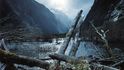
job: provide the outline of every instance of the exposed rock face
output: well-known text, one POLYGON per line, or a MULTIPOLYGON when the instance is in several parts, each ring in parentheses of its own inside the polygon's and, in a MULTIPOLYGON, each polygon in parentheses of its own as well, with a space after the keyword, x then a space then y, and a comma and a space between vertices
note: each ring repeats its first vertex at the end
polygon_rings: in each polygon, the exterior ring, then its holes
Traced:
POLYGON ((124 21, 124 0, 121 0, 115 8, 111 14, 111 15, 109 20, 112 21, 112 20, 116 22, 111 22, 111 26, 112 25, 110 28, 110 32, 108 34, 108 38, 110 41, 114 41, 119 43, 120 42, 124 42, 124 23, 123 25, 124 21), (114 14, 114 15, 113 16, 113 14, 114 14))
POLYGON ((102 25, 105 19, 105 16, 110 12, 108 11, 112 12, 115 6, 120 0, 115 0, 117 1, 113 0, 95 0, 93 5, 90 11, 85 20, 83 24, 85 25, 82 25, 82 26, 86 25, 84 26, 88 26, 89 25, 89 21, 95 20, 94 21, 94 23, 98 25, 96 26, 102 25), (110 11, 110 9, 111 9, 111 10, 110 11))
POLYGON ((99 27, 99 31, 101 29, 105 30, 109 29, 109 31, 107 35, 107 39, 112 42, 121 42, 119 41, 123 42, 124 40, 124 26, 123 21, 124 23, 124 18, 121 17, 124 17, 123 12, 124 12, 123 8, 124 10, 124 0, 95 0, 94 4, 91 9, 84 22, 81 27, 82 35, 84 37, 92 38, 95 37, 99 37, 93 29, 89 22, 90 21, 94 20, 93 21, 94 25, 97 27, 99 27))
POLYGON ((0 0, 0 18, 5 18, 1 20, 2 22, 0 24, 0 33, 6 32, 4 33, 6 34, 2 35, 5 39, 7 36, 7 39, 12 38, 19 37, 19 39, 23 38, 26 37, 24 38, 35 36, 40 36, 44 34, 54 34, 63 33, 67 31, 68 29, 69 28, 65 25, 61 23, 61 26, 60 24, 60 23, 56 18, 54 14, 47 8, 43 5, 38 3, 34 0, 0 0), (58 26, 59 24, 60 26, 58 26), (62 27, 64 28, 61 28, 62 27))

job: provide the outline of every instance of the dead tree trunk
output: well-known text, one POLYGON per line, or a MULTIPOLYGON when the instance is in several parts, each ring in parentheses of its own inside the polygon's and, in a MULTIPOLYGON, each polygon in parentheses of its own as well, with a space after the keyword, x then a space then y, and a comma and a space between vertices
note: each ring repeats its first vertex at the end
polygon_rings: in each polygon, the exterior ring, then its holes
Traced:
POLYGON ((60 54, 64 54, 66 50, 71 39, 71 37, 73 37, 75 30, 80 19, 81 15, 83 11, 81 10, 78 14, 74 23, 76 23, 74 25, 69 31, 66 35, 65 41, 64 42, 59 51, 60 54))
POLYGON ((69 56, 75 56, 77 51, 80 44, 80 27, 83 22, 83 17, 82 17, 79 22, 75 30, 75 33, 73 41, 74 39, 73 43, 74 42, 71 49, 69 53, 69 56))
MULTIPOLYGON (((4 66, 2 66, 2 70, 16 70, 16 69, 13 63, 9 63, 9 62, 5 64, 4 63, 0 63, 4 66)), ((9 52, 9 50, 6 45, 4 40, 3 38, 0 42, 0 47, 1 49, 7 51, 5 52, 9 52)))
POLYGON ((119 66, 124 65, 124 60, 121 61, 116 63, 112 65, 112 67, 116 67, 119 66))
POLYGON ((93 70, 120 70, 112 67, 111 67, 103 65, 97 64, 93 64, 93 67, 97 67, 93 70))
POLYGON ((6 64, 9 63, 18 64, 25 65, 33 67, 34 66, 40 67, 45 69, 49 69, 49 63, 36 59, 31 58, 29 57, 17 55, 12 53, 8 52, 5 51, 0 49, 0 61, 6 64))
POLYGON ((72 47, 69 53, 69 56, 75 56, 77 51, 80 44, 80 42, 79 33, 77 33, 75 37, 77 37, 72 40, 74 40, 73 43, 72 47))
POLYGON ((48 56, 52 58, 53 59, 55 59, 60 61, 64 61, 65 62, 74 64, 75 63, 80 63, 80 60, 74 57, 71 57, 66 55, 60 54, 55 54, 57 53, 53 54, 51 54, 48 56))

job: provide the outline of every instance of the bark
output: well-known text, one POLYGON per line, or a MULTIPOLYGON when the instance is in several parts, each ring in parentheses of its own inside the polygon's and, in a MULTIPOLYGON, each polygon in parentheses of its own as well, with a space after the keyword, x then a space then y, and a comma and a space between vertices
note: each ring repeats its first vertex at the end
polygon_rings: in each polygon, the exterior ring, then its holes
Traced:
POLYGON ((66 35, 65 41, 64 42, 59 51, 60 54, 64 54, 67 48, 70 41, 74 34, 76 28, 81 17, 81 15, 83 11, 81 10, 78 14, 74 23, 76 24, 69 30, 69 31, 66 35))
POLYGON ((26 65, 32 67, 34 66, 39 67, 46 69, 50 68, 49 67, 49 63, 36 59, 31 58, 29 57, 17 55, 13 53, 7 52, 3 50, 0 49, 0 61, 7 64, 10 63, 17 64, 26 65))

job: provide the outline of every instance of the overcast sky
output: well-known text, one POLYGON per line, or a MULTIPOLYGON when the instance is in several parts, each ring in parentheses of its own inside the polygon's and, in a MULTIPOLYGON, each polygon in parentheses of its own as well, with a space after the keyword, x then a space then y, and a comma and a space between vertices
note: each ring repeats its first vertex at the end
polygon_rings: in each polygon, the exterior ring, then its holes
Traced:
POLYGON ((38 1, 40 3, 44 4, 47 8, 52 9, 56 9, 60 11, 61 11, 67 15, 69 15, 67 16, 73 19, 79 11, 80 10, 82 9, 84 12, 83 13, 86 17, 86 15, 90 9, 94 1, 95 0, 35 0, 38 1))

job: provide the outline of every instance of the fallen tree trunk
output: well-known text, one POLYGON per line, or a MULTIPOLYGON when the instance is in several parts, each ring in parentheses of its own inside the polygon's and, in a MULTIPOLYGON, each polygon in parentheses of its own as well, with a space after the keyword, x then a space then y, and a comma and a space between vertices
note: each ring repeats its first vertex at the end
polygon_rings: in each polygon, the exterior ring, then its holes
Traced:
POLYGON ((55 54, 57 53, 53 54, 50 54, 49 57, 53 58, 51 59, 55 59, 61 61, 62 61, 73 64, 78 63, 80 63, 81 59, 78 59, 74 57, 71 57, 66 55, 60 54, 55 54))
POLYGON ((31 58, 29 57, 17 55, 13 53, 7 52, 3 50, 0 49, 0 61, 6 64, 9 63, 17 64, 26 65, 32 67, 36 66, 34 67, 40 67, 48 70, 49 68, 49 63, 36 59, 31 58))
POLYGON ((97 67, 93 70, 120 70, 112 67, 111 67, 103 65, 97 64, 93 64, 93 67, 97 67))
MULTIPOLYGON (((0 65, 2 65, 0 68, 2 70, 16 70, 16 68, 13 63, 8 63, 10 62, 6 63, 8 64, 0 63, 0 65)), ((4 39, 1 39, 0 43, 0 47, 1 49, 7 51, 5 52, 9 52, 9 50, 6 45, 4 41, 4 39)))
POLYGON ((122 66, 120 65, 124 64, 124 61, 123 60, 119 62, 112 65, 112 67, 122 66))

